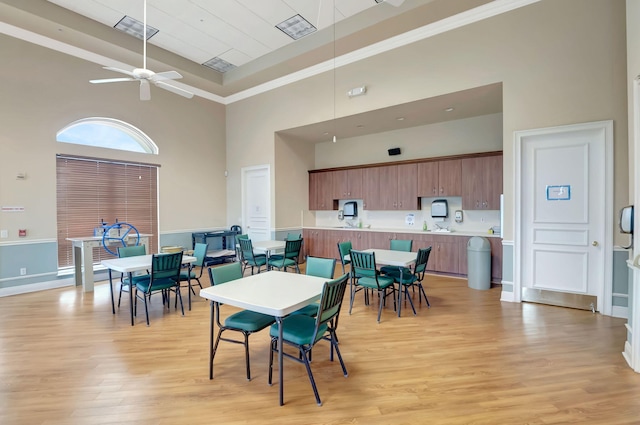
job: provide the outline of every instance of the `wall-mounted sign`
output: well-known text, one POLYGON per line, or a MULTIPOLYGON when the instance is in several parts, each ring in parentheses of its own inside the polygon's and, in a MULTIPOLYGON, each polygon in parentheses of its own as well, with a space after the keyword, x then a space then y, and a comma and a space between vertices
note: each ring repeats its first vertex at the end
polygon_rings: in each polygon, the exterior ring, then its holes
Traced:
POLYGON ((570 200, 570 192, 571 188, 570 185, 554 185, 546 187, 546 199, 550 201, 565 200, 570 200))
POLYGON ((20 206, 2 206, 0 209, 3 212, 24 212, 25 210, 25 208, 20 206))

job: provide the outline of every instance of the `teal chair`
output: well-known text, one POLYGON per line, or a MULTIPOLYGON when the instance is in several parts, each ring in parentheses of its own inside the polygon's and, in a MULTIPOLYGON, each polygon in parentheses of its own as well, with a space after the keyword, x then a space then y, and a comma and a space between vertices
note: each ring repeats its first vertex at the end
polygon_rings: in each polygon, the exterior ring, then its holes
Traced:
POLYGON ((423 287, 422 282, 424 279, 426 268, 432 247, 418 250, 416 261, 412 269, 404 268, 396 268, 386 276, 394 278, 395 282, 399 284, 399 290, 400 304, 398 307, 398 315, 402 314, 401 313, 402 293, 404 292, 406 299, 408 299, 412 308, 414 315, 416 315, 416 311, 411 297, 408 291, 409 287, 413 288, 418 287, 419 301, 421 305, 422 296, 424 296, 427 307, 431 307, 423 287))
MULTIPOLYGON (((203 271, 205 267, 205 259, 208 247, 208 244, 204 243, 196 243, 194 249, 193 256, 197 258, 195 262, 192 263, 188 270, 181 272, 179 280, 180 282, 180 288, 182 288, 182 282, 188 282, 185 286, 189 289, 188 298, 189 311, 191 309, 191 294, 196 295, 191 282, 195 280, 200 288, 203 289, 200 279, 202 276, 203 271), (199 267, 199 272, 197 275, 193 268, 194 267, 199 267)), ((175 302, 177 303, 177 297, 175 302)))
MULTIPOLYGON (((333 280, 336 260, 334 259, 314 257, 307 257, 306 264, 306 275, 320 277, 333 280)), ((319 304, 317 302, 306 306, 290 314, 301 314, 313 317, 317 315, 319 304)))
MULTIPOLYGON (((212 371, 213 360, 219 344, 220 340, 238 344, 243 344, 245 348, 245 355, 247 380, 251 380, 250 368, 249 345, 249 335, 266 328, 275 322, 275 318, 264 314, 245 310, 232 314, 225 319, 224 324, 220 323, 220 303, 215 310, 215 318, 218 328, 218 332, 212 352, 210 355, 210 366, 212 371), (242 341, 221 336, 226 331, 233 331, 242 333, 243 337, 242 341)), ((212 286, 223 284, 243 277, 242 268, 240 263, 236 262, 230 264, 209 268, 209 274, 212 286)))
POLYGON ((239 242, 242 254, 242 257, 246 263, 246 266, 242 268, 242 273, 244 273, 244 269, 249 266, 251 267, 251 274, 254 275, 254 267, 256 267, 259 274, 262 266, 266 267, 267 263, 266 254, 255 254, 253 250, 252 241, 249 239, 238 238, 238 242, 239 242))
POLYGON ((297 240, 302 239, 302 234, 298 233, 293 233, 289 232, 286 237, 285 241, 290 240, 297 240))
MULTIPOLYGON (((134 246, 118 247, 118 257, 121 258, 137 256, 146 255, 146 249, 145 245, 136 245, 134 246)), ((129 292, 131 285, 129 281, 129 278, 122 275, 120 280, 121 280, 118 303, 118 307, 120 307, 121 301, 122 292, 129 292)), ((135 286, 135 282, 141 278, 145 279, 144 275, 140 276, 134 275, 132 278, 135 286)))
POLYGON ((297 273, 301 273, 298 265, 301 248, 304 239, 298 239, 296 240, 287 240, 285 244, 285 250, 283 255, 271 255, 268 262, 269 268, 276 268, 279 270, 287 271, 288 266, 295 268, 297 273))
POLYGON ((243 239, 248 240, 249 238, 248 234, 240 234, 235 236, 235 245, 237 261, 238 261, 242 264, 242 268, 243 274, 248 264, 244 258, 241 247, 239 241, 241 239, 243 239))
POLYGON ((135 282, 136 294, 136 302, 134 308, 134 314, 137 313, 137 299, 143 299, 145 304, 145 308, 147 327, 149 324, 148 301, 153 293, 162 292, 163 296, 163 303, 166 302, 168 308, 170 308, 170 292, 174 291, 180 302, 182 314, 184 317, 184 310, 180 290, 179 278, 181 270, 183 252, 178 252, 169 254, 154 254, 152 260, 151 273, 146 276, 141 276, 139 280, 135 282))
MULTIPOLYGON (((351 250, 350 254, 352 270, 350 305, 349 314, 351 313, 355 295, 359 290, 368 289, 377 292, 380 301, 377 321, 379 324, 383 305, 388 295, 393 295, 394 305, 394 311, 396 306, 394 278, 392 277, 380 275, 377 269, 375 259, 375 254, 353 250, 351 250)), ((365 293, 365 302, 367 302, 366 291, 365 293)))
POLYGON ((352 242, 350 241, 346 241, 344 242, 340 242, 337 244, 339 253, 339 255, 342 266, 343 273, 346 273, 345 266, 351 263, 351 261, 349 260, 345 260, 345 256, 349 254, 352 249, 352 242))
MULTIPOLYGON (((412 240, 390 239, 390 250, 398 251, 411 252, 412 250, 412 240)), ((398 272, 398 268, 394 266, 383 266, 380 270, 382 274, 387 274, 391 272, 398 272)))
MULTIPOLYGON (((323 340, 328 341, 331 347, 330 354, 330 361, 333 361, 333 351, 337 354, 344 376, 348 376, 339 348, 334 323, 337 323, 349 275, 345 274, 334 280, 329 281, 324 284, 316 318, 304 315, 290 315, 282 320, 283 343, 298 349, 298 356, 283 352, 283 356, 305 365, 312 388, 318 405, 322 405, 310 365, 310 359, 311 351, 316 344, 323 340)), ((269 371, 268 384, 272 384, 274 352, 284 349, 278 346, 279 325, 276 323, 270 328, 271 343, 269 361, 269 371)))

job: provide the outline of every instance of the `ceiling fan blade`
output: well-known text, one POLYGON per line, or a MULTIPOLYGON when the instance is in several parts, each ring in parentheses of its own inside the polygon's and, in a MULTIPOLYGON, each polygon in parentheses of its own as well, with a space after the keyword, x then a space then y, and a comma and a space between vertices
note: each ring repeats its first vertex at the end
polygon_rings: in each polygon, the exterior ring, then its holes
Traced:
POLYGON ((174 93, 182 96, 186 98, 191 98, 195 95, 194 94, 190 92, 169 84, 162 81, 158 81, 154 82, 154 84, 159 87, 174 93))
POLYGON ((140 80, 140 100, 144 101, 149 100, 150 100, 151 96, 150 91, 150 85, 148 81, 146 80, 140 80))
POLYGON ((163 72, 155 73, 151 78, 152 81, 170 80, 181 79, 182 75, 176 71, 167 71, 163 72))
POLYGON ((117 72, 128 75, 135 78, 137 76, 131 71, 129 71, 117 68, 111 67, 104 67, 102 68, 108 70, 112 71, 117 72))
POLYGON ((122 77, 124 78, 119 78, 101 79, 91 80, 88 82, 95 84, 107 83, 120 82, 136 81, 136 79, 134 78, 128 78, 122 77))

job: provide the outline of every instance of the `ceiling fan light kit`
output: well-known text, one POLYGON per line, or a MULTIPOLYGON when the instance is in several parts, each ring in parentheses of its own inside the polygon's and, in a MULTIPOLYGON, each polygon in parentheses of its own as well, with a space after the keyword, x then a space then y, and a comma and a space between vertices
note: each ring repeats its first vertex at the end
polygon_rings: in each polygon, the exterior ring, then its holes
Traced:
MULTIPOLYGON (((130 76, 128 77, 90 80, 90 83, 97 84, 119 82, 140 81, 140 100, 146 101, 151 99, 150 84, 187 98, 191 98, 195 95, 188 91, 166 82, 167 81, 181 79, 182 75, 176 71, 168 71, 156 73, 146 68, 146 62, 147 58, 146 51, 147 38, 143 36, 143 67, 134 69, 130 71, 108 66, 102 68, 130 76)), ((147 7, 146 0, 143 0, 143 34, 147 34, 147 7)))

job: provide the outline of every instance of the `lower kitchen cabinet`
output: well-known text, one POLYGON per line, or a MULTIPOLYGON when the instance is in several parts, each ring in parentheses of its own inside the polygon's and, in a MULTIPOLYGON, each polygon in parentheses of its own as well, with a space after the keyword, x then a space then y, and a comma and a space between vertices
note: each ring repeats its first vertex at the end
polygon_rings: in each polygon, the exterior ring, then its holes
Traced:
MULTIPOLYGON (((305 256, 312 256, 339 259, 337 243, 351 240, 353 249, 362 250, 370 248, 389 249, 390 239, 413 239, 413 251, 431 246, 432 250, 427 265, 427 271, 457 275, 466 276, 468 272, 467 259, 467 243, 470 236, 446 236, 429 234, 411 233, 379 232, 352 230, 307 229, 303 230, 305 256)), ((500 238, 488 238, 491 248, 491 266, 493 282, 500 282, 502 277, 502 244, 500 238)))

